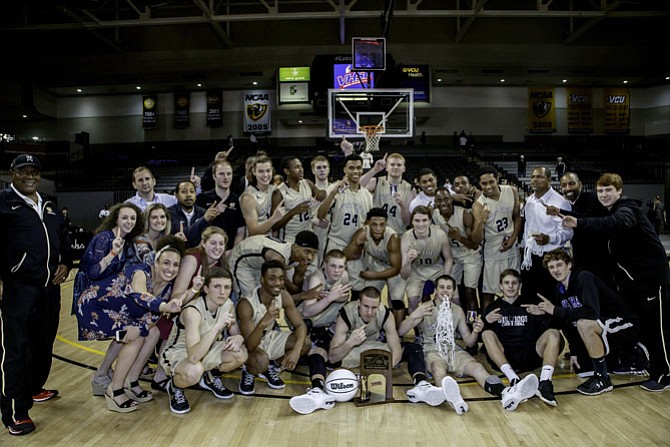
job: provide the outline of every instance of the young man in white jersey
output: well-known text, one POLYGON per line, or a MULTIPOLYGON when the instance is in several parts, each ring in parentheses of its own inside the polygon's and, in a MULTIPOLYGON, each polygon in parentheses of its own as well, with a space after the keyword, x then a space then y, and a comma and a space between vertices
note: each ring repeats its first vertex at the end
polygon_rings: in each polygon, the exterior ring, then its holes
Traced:
MULTIPOLYGON (((427 368, 439 386, 429 385, 424 371, 415 374, 420 380, 416 386, 407 392, 410 402, 425 402, 433 406, 440 405, 446 400, 459 416, 468 410, 468 404, 462 399, 458 384, 448 373, 473 377, 482 388, 489 393, 502 399, 504 406, 525 397, 519 394, 522 388, 505 387, 497 376, 490 374, 483 365, 455 343, 454 333, 458 331, 467 346, 474 346, 477 342, 478 336, 484 328, 484 322, 478 317, 474 322, 472 332, 468 326, 463 309, 454 303, 454 298, 457 292, 455 279, 448 275, 442 275, 436 281, 436 288, 432 300, 420 304, 414 312, 400 325, 399 335, 403 336, 414 328, 417 335, 417 342, 421 345, 427 368)), ((413 364, 408 358, 408 366, 413 364)))
POLYGON ((240 300, 237 308, 241 332, 244 336, 249 357, 242 369, 239 391, 245 395, 253 395, 255 391, 255 376, 258 375, 266 380, 269 387, 273 389, 283 389, 285 384, 279 375, 281 370, 294 370, 301 356, 306 355, 313 387, 304 395, 291 398, 290 407, 298 413, 307 414, 321 408, 331 410, 334 406, 334 399, 325 393, 324 386, 326 370, 325 365, 327 354, 325 350, 311 347, 311 342, 301 316, 297 310, 289 293, 284 290, 284 266, 279 260, 271 260, 262 264, 260 286, 256 288, 253 294, 240 300), (285 319, 293 329, 292 331, 279 331, 273 330, 280 315, 282 309, 285 319))
POLYGON ((240 202, 243 216, 246 224, 248 236, 270 234, 274 225, 282 219, 286 213, 286 209, 282 203, 273 208, 272 203, 272 197, 276 187, 272 182, 273 178, 273 169, 271 160, 266 154, 255 158, 252 169, 254 175, 250 183, 245 191, 240 198, 240 202))
MULTIPOLYGON (((318 155, 311 160, 311 171, 314 176, 314 183, 319 190, 327 191, 331 183, 329 178, 330 172, 330 165, 328 159, 322 155, 318 155)), ((312 230, 322 242, 326 240, 328 230, 330 221, 327 216, 321 219, 316 216, 321 202, 314 201, 310 210, 310 214, 312 218, 312 230)), ((323 243, 318 255, 317 265, 321 265, 325 254, 323 250, 325 243, 323 243)))
POLYGON ((329 353, 329 361, 334 364, 340 362, 343 368, 350 369, 360 367, 360 353, 372 349, 381 349, 391 353, 394 367, 400 362, 402 357, 402 348, 393 316, 389 309, 381 303, 381 293, 373 287, 367 287, 361 291, 359 300, 348 302, 341 310, 336 323, 335 333, 331 342, 329 353))
POLYGON ((305 300, 298 305, 298 309, 303 316, 313 342, 317 346, 321 347, 327 351, 330 346, 330 342, 334 333, 334 327, 341 308, 348 302, 351 295, 351 287, 346 269, 347 258, 342 250, 334 249, 327 253, 322 267, 307 278, 304 287, 306 291, 317 287, 321 287, 321 297, 305 300))
POLYGON ((166 388, 170 401, 170 409, 173 413, 182 414, 190 411, 190 407, 183 389, 199 383, 201 387, 211 391, 217 399, 230 399, 234 394, 224 386, 220 376, 210 372, 215 369, 222 372, 228 372, 236 369, 247 361, 247 351, 237 323, 234 305, 229 298, 232 291, 232 276, 228 271, 221 268, 213 268, 203 280, 197 277, 200 282, 194 289, 202 286, 204 293, 184 306, 171 332, 165 350, 161 353, 160 362, 170 379, 166 388))
POLYGON ((401 239, 401 251, 403 255, 403 260, 401 268, 401 277, 407 280, 406 293, 408 300, 409 313, 413 312, 419 303, 423 294, 424 285, 428 281, 435 281, 440 275, 452 273, 453 259, 448 238, 445 232, 437 226, 431 224, 431 209, 425 206, 417 206, 411 214, 412 229, 407 231, 401 239))
POLYGON ((361 290, 367 286, 372 286, 381 291, 384 286, 388 285, 387 291, 391 306, 397 321, 404 316, 405 305, 404 300, 406 281, 399 276, 402 263, 402 256, 400 248, 400 237, 387 224, 387 212, 382 208, 374 207, 367 214, 365 226, 354 233, 351 242, 344 251, 348 259, 360 259, 364 262, 358 278, 351 278, 352 285, 355 290, 361 290))
POLYGON ((499 173, 492 167, 488 167, 479 172, 479 180, 482 193, 473 205, 472 210, 474 222, 471 238, 476 244, 484 243, 483 253, 484 267, 481 302, 481 309, 484 310, 493 300, 495 295, 499 290, 499 277, 501 272, 507 269, 519 269, 519 254, 517 246, 517 240, 522 228, 522 221, 520 213, 520 203, 517 189, 512 186, 498 184, 499 173))
POLYGON ((281 160, 281 168, 286 180, 274 191, 272 199, 272 209, 274 210, 282 203, 287 212, 272 228, 277 234, 279 238, 288 242, 293 242, 297 234, 301 231, 312 229, 311 223, 310 206, 313 200, 321 201, 325 198, 326 192, 317 188, 313 182, 304 178, 304 170, 300 158, 289 156, 281 160))
MULTIPOLYGON (((331 185, 327 196, 318 209, 317 218, 322 219, 330 215, 330 226, 325 244, 324 253, 336 248, 342 250, 348 245, 355 231, 364 225, 367 212, 372 208, 372 197, 369 191, 361 186, 360 181, 362 173, 362 162, 359 155, 351 155, 346 158, 344 168, 345 178, 331 185)), ((348 263, 348 270, 350 277, 358 276, 361 269, 361 261, 353 261, 348 263)))
POLYGON ((437 176, 433 170, 429 168, 422 168, 417 175, 417 181, 422 191, 410 202, 409 209, 410 214, 418 206, 422 206, 433 207, 434 203, 434 198, 437 187, 437 176))
POLYGON ((416 193, 410 184, 402 178, 406 169, 404 157, 398 153, 394 153, 376 161, 372 169, 364 174, 361 178, 361 184, 367 188, 373 195, 373 206, 382 208, 388 213, 388 220, 387 225, 400 236, 405 232, 410 220, 409 205, 415 197, 416 193), (385 169, 388 174, 384 177, 374 177, 385 169))
POLYGON ((461 206, 454 206, 454 200, 448 189, 440 186, 435 194, 435 208, 433 212, 433 222, 446 232, 451 246, 451 253, 454 258, 454 266, 452 270, 452 276, 456 279, 456 283, 460 284, 462 280, 465 291, 465 303, 459 303, 469 311, 478 312, 479 306, 477 299, 477 289, 479 285, 479 277, 482 272, 482 255, 481 246, 473 241, 470 237, 474 220, 471 213, 461 206))

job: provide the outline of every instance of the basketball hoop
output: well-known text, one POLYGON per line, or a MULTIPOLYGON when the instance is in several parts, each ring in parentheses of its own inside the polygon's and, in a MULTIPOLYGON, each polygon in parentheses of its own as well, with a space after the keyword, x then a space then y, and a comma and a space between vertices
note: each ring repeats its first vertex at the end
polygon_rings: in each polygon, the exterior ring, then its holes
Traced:
POLYGON ((380 125, 366 125, 360 127, 360 130, 365 133, 366 149, 369 152, 374 152, 379 151, 379 143, 381 135, 384 131, 384 126, 380 125))

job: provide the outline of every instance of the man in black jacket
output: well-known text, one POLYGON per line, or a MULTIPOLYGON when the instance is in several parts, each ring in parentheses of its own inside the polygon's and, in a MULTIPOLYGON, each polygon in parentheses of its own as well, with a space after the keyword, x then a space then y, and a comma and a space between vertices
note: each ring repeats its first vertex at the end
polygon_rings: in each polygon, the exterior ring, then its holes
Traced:
POLYGON ((668 316, 668 302, 667 295, 670 291, 670 271, 665 250, 653 227, 635 201, 622 195, 623 182, 619 174, 605 173, 597 180, 597 195, 600 202, 609 211, 606 217, 577 218, 567 215, 562 224, 569 228, 580 228, 587 233, 607 234, 609 255, 614 264, 614 278, 620 292, 625 298, 632 311, 640 317, 640 340, 648 347, 650 358, 650 378, 641 385, 644 390, 659 392, 670 388, 670 356, 666 342, 670 336, 667 320, 668 316))
POLYGON ((37 191, 41 177, 41 163, 34 155, 18 155, 11 164, 10 173, 12 180, 10 187, 0 191, 0 276, 2 280, 2 297, 0 301, 0 405, 2 421, 12 435, 20 435, 32 432, 35 426, 28 413, 33 404, 33 396, 37 395, 36 400, 47 400, 57 395, 56 391, 42 390, 50 367, 51 350, 58 322, 59 286, 65 279, 71 266, 69 260, 61 259, 60 226, 60 213, 54 203, 43 197, 37 191))
POLYGON ((606 365, 606 355, 608 363, 617 363, 621 352, 632 353, 636 349, 646 351, 643 345, 638 345, 634 317, 621 297, 590 272, 573 268, 572 257, 563 249, 555 249, 544 255, 543 265, 557 282, 554 295, 548 299, 540 295, 542 301, 537 305, 528 305, 528 312, 535 315, 545 313, 553 316, 567 338, 571 354, 570 363, 572 368, 578 370, 588 366, 587 362, 593 362, 593 372, 591 378, 576 388, 581 394, 594 395, 613 390, 606 365))

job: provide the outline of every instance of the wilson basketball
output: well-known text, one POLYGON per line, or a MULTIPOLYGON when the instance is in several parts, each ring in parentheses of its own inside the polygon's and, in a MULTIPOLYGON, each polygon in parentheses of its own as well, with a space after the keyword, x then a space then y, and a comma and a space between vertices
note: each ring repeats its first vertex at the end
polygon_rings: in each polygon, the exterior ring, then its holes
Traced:
POLYGON ((359 385, 358 377, 352 372, 346 369, 337 369, 329 374, 325 383, 325 387, 327 394, 333 396, 337 402, 346 402, 351 400, 356 395, 359 385))

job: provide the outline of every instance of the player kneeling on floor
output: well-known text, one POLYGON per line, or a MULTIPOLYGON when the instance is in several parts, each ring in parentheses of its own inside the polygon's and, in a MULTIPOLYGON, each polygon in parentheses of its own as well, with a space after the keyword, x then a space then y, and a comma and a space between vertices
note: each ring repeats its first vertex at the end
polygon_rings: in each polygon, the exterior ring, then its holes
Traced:
POLYGON ((205 293, 197 296, 183 308, 172 330, 165 350, 159 359, 170 379, 166 388, 170 401, 170 408, 173 413, 182 414, 191 411, 184 392, 184 388, 197 384, 210 391, 219 399, 228 399, 233 397, 233 393, 224 386, 219 373, 232 371, 245 363, 248 357, 243 338, 237 325, 234 305, 229 298, 232 290, 232 276, 226 269, 214 268, 209 272, 204 280, 199 275, 193 278, 193 290, 203 289, 205 293))

